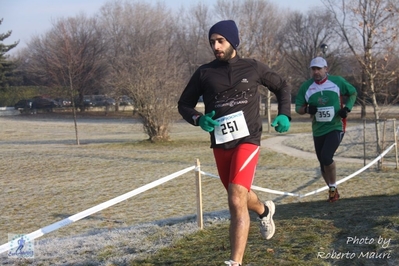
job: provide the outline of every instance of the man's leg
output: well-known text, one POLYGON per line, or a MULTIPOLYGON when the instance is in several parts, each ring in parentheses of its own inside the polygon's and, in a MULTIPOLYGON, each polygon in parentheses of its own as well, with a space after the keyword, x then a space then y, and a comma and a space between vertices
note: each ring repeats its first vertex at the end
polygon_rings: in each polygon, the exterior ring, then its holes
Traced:
POLYGON ((336 183, 336 166, 334 161, 333 163, 327 166, 324 166, 325 174, 325 179, 327 180, 327 184, 329 187, 329 196, 328 201, 330 202, 334 202, 338 200, 340 196, 338 192, 337 186, 336 183))
POLYGON ((253 211, 259 215, 263 214, 265 211, 265 207, 264 203, 260 201, 258 197, 253 191, 254 190, 250 190, 248 194, 248 209, 252 211, 253 211))
POLYGON ((339 194, 337 189, 336 178, 336 164, 333 159, 333 157, 341 142, 344 135, 344 133, 340 131, 333 131, 325 135, 325 139, 321 150, 320 151, 320 161, 322 169, 322 174, 326 184, 330 187, 329 192, 329 197, 328 201, 333 202, 339 199, 339 194))
POLYGON ((248 210, 254 211, 259 215, 263 214, 266 210, 265 204, 261 202, 256 194, 251 190, 248 192, 246 188, 242 186, 234 184, 229 184, 229 208, 231 217, 230 232, 231 255, 231 259, 236 262, 241 263, 243 258, 247 242, 249 232, 250 224, 250 218, 248 210))
POLYGON ((248 210, 248 204, 249 194, 248 189, 242 186, 234 184, 230 184, 228 190, 228 200, 231 219, 229 232, 230 234, 231 256, 231 260, 232 260, 241 264, 243 259, 248 237, 250 225, 250 218, 248 210))
POLYGON ((273 220, 273 216, 275 212, 275 205, 273 201, 269 200, 265 202, 261 202, 255 193, 251 190, 250 193, 250 197, 248 201, 248 208, 258 214, 258 218, 260 225, 260 232, 263 237, 268 240, 272 238, 275 232, 275 225, 273 220))
POLYGON ((325 173, 324 167, 322 163, 322 153, 324 145, 325 139, 325 135, 322 136, 314 137, 313 137, 315 152, 320 165, 320 168, 322 176, 326 184, 328 185, 328 181, 327 177, 325 173))
POLYGON ((249 230, 249 215, 246 200, 248 196, 248 190, 246 187, 236 184, 231 183, 232 176, 235 177, 235 171, 233 167, 236 164, 233 161, 237 148, 232 150, 216 149, 213 150, 216 163, 221 181, 226 189, 228 194, 228 205, 231 218, 229 232, 229 238, 231 247, 230 262, 233 261, 241 265, 244 254, 249 230))
POLYGON ((262 213, 264 207, 262 206, 254 192, 250 190, 254 177, 259 155, 259 146, 247 143, 243 143, 237 147, 232 155, 230 165, 228 191, 228 201, 231 218, 230 230, 231 260, 240 263, 242 263, 250 227, 250 221, 249 210, 253 210, 262 213))
POLYGON ((333 173, 335 177, 335 164, 333 160, 333 157, 337 149, 338 148, 343 137, 343 132, 337 131, 333 131, 321 136, 313 137, 315 150, 317 158, 320 164, 322 175, 328 185, 329 180, 332 173, 333 173), (326 175, 326 171, 328 172, 326 175))
POLYGON ((327 166, 324 165, 323 167, 324 169, 324 174, 323 176, 328 186, 336 184, 336 166, 335 161, 332 161, 334 162, 327 166))
MULTIPOLYGON (((256 212, 260 216, 267 216, 267 223, 272 222, 272 216, 268 214, 264 204, 259 200, 257 196, 250 188, 253 182, 256 167, 259 155, 259 146, 245 143, 232 150, 228 150, 214 149, 214 153, 219 174, 223 183, 227 188, 229 209, 231 217, 230 227, 229 231, 230 235, 231 253, 230 260, 241 264, 245 251, 250 225, 250 221, 249 210, 256 212)), ((267 232, 270 237, 271 233, 267 232)), ((273 230, 274 233, 274 225, 273 230)))

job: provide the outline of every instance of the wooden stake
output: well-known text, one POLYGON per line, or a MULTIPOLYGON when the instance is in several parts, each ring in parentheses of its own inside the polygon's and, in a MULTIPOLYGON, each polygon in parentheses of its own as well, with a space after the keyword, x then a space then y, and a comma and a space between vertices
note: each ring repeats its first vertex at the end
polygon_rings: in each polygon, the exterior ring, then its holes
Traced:
POLYGON ((200 162, 198 158, 196 161, 195 177, 196 183, 196 192, 197 212, 197 223, 200 229, 202 230, 203 228, 203 219, 202 200, 202 194, 201 179, 200 162))

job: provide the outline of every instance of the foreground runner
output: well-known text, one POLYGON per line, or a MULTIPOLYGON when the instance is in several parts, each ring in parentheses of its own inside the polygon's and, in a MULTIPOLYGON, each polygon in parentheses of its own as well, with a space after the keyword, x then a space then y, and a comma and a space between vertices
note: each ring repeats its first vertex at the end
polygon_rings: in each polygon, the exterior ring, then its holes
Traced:
POLYGON ((259 155, 259 149, 262 131, 262 123, 259 106, 260 98, 259 88, 262 84, 276 95, 278 103, 278 115, 272 124, 277 132, 285 132, 289 130, 290 124, 290 89, 284 80, 263 63, 252 59, 244 59, 239 57, 236 50, 239 44, 238 28, 233 20, 219 21, 209 30, 209 41, 215 56, 216 60, 201 66, 196 70, 182 94, 178 103, 179 112, 186 121, 210 133, 211 144, 220 178, 228 194, 228 202, 231 219, 229 232, 231 249, 230 260, 225 264, 237 266, 242 264, 250 226, 250 218, 248 210, 256 212, 259 216, 261 233, 266 239, 270 239, 274 235, 275 227, 273 220, 276 205, 271 201, 261 202, 251 188, 254 178, 259 155), (201 95, 203 97, 205 108, 205 115, 194 109, 201 95))

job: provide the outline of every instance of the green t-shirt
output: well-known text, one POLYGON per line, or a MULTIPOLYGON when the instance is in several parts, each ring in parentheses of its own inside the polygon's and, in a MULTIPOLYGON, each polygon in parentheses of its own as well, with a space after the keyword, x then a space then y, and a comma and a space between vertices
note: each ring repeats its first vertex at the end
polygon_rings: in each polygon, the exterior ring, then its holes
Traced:
POLYGON ((295 103, 297 112, 302 107, 308 104, 319 107, 317 113, 313 116, 312 125, 312 131, 314 136, 322 136, 334 130, 339 130, 345 132, 346 120, 341 118, 338 114, 338 111, 345 106, 351 111, 356 100, 357 92, 355 88, 343 78, 339 76, 331 76, 329 75, 326 81, 320 84, 318 84, 311 79, 303 83, 300 88, 295 103), (345 96, 347 96, 346 103, 343 102, 345 96))

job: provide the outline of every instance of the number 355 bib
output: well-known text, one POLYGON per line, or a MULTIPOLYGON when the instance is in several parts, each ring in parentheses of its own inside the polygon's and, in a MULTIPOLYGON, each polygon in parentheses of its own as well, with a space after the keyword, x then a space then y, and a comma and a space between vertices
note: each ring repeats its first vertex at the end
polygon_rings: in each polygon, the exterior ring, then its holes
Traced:
POLYGON ((334 107, 333 106, 329 106, 327 107, 318 107, 317 112, 315 115, 316 121, 321 122, 331 122, 335 115, 334 107))
POLYGON ((220 144, 245 137, 249 135, 248 127, 243 113, 244 112, 240 111, 235 113, 224 116, 215 120, 219 122, 220 126, 216 126, 214 132, 216 144, 220 144))

